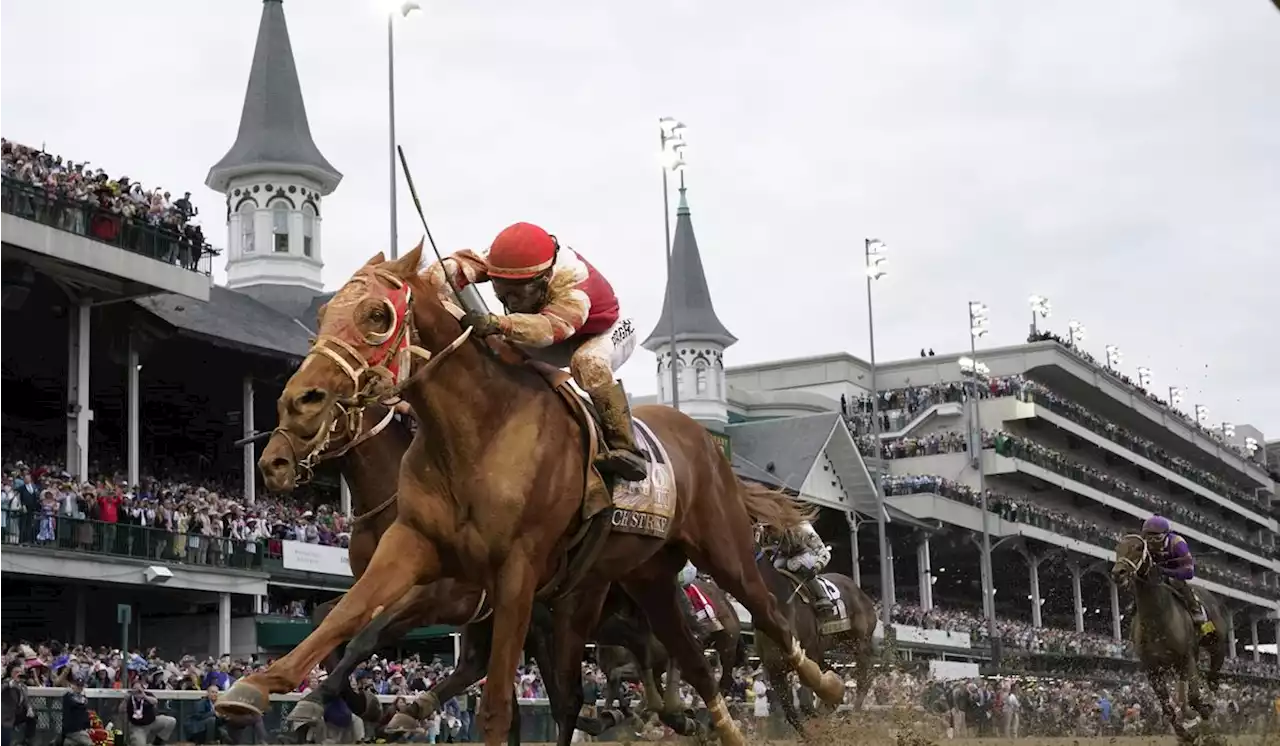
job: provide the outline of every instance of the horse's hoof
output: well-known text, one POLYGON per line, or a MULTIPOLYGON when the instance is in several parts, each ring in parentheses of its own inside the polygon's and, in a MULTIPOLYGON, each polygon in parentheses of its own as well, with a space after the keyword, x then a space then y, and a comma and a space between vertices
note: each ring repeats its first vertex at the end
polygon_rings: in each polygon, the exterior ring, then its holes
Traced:
POLYGON ((324 711, 324 705, 314 700, 304 698, 290 711, 286 719, 293 729, 297 729, 304 725, 323 723, 324 711))
POLYGON ((235 683, 229 690, 218 697, 215 708, 217 715, 234 723, 252 722, 261 717, 270 707, 269 696, 265 689, 246 680, 235 683))
POLYGON ((411 716, 403 712, 397 712, 386 725, 385 730, 389 733, 400 733, 414 730, 419 727, 419 722, 411 716))
POLYGON ((605 725, 603 719, 581 716, 576 719, 575 729, 591 737, 597 737, 602 733, 614 725, 605 725))

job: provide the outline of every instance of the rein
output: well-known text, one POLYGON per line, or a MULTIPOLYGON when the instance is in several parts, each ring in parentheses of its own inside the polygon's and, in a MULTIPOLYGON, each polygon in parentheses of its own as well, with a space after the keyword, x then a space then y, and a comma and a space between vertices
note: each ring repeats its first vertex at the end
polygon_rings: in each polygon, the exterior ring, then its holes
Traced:
POLYGON ((1127 557, 1117 557, 1117 564, 1121 563, 1129 566, 1135 577, 1141 580, 1145 575, 1143 568, 1153 565, 1153 560, 1150 548, 1145 537, 1137 534, 1128 534, 1123 536, 1121 540, 1133 538, 1140 539, 1143 550, 1141 559, 1136 563, 1127 557))

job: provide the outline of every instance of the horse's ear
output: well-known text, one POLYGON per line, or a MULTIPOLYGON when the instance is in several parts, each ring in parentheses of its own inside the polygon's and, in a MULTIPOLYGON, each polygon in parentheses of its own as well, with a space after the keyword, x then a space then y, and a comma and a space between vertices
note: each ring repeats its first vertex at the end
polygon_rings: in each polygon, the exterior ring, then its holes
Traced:
POLYGON ((386 260, 385 253, 380 251, 374 255, 365 263, 364 267, 379 265, 383 264, 386 260))
POLYGON ((402 279, 407 279, 418 274, 423 246, 421 240, 411 251, 399 258, 389 262, 382 268, 402 279))
POLYGON ((323 322, 323 318, 328 306, 328 302, 324 302, 326 303, 322 303, 318 310, 316 319, 317 323, 317 327, 323 322))

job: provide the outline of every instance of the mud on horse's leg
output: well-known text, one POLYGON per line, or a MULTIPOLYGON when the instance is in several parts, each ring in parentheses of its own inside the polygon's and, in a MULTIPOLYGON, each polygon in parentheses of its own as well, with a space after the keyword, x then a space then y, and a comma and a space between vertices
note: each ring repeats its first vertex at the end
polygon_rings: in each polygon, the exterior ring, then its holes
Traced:
POLYGON ((240 680, 218 699, 215 708, 220 716, 239 719, 249 716, 260 717, 269 706, 269 694, 291 691, 322 660, 340 643, 351 638, 385 607, 401 597, 421 579, 432 580, 439 576, 440 564, 434 545, 415 531, 397 522, 384 534, 365 573, 342 599, 320 626, 290 653, 276 661, 263 672, 240 680))
MULTIPOLYGON (((728 708, 697 640, 686 624, 676 596, 677 589, 674 579, 679 568, 684 563, 683 557, 669 554, 658 561, 671 566, 662 568, 652 576, 665 580, 626 583, 627 590, 645 611, 655 634, 663 643, 672 659, 677 661, 686 678, 706 703, 716 732, 724 746, 741 746, 746 743, 743 734, 728 712, 728 708)), ((668 719, 685 720, 684 727, 696 731, 700 726, 682 713, 664 713, 663 722, 679 731, 668 719)), ((673 681, 667 681, 668 692, 679 685, 673 681)))

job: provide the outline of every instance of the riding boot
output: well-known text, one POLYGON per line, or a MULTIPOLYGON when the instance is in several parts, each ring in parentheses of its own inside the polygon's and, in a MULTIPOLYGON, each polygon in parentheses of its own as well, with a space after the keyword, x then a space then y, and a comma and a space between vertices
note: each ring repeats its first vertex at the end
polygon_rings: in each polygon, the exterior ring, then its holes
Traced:
POLYGON ((829 614, 834 612, 834 602, 829 598, 825 586, 820 582, 818 578, 812 578, 807 583, 814 600, 813 603, 814 610, 821 616, 829 614))
POLYGON ((633 482, 644 480, 647 476, 647 461, 637 446, 628 400, 621 382, 617 382, 612 387, 600 392, 591 392, 592 401, 600 416, 604 438, 608 449, 597 457, 595 464, 600 471, 614 475, 623 480, 633 482))

